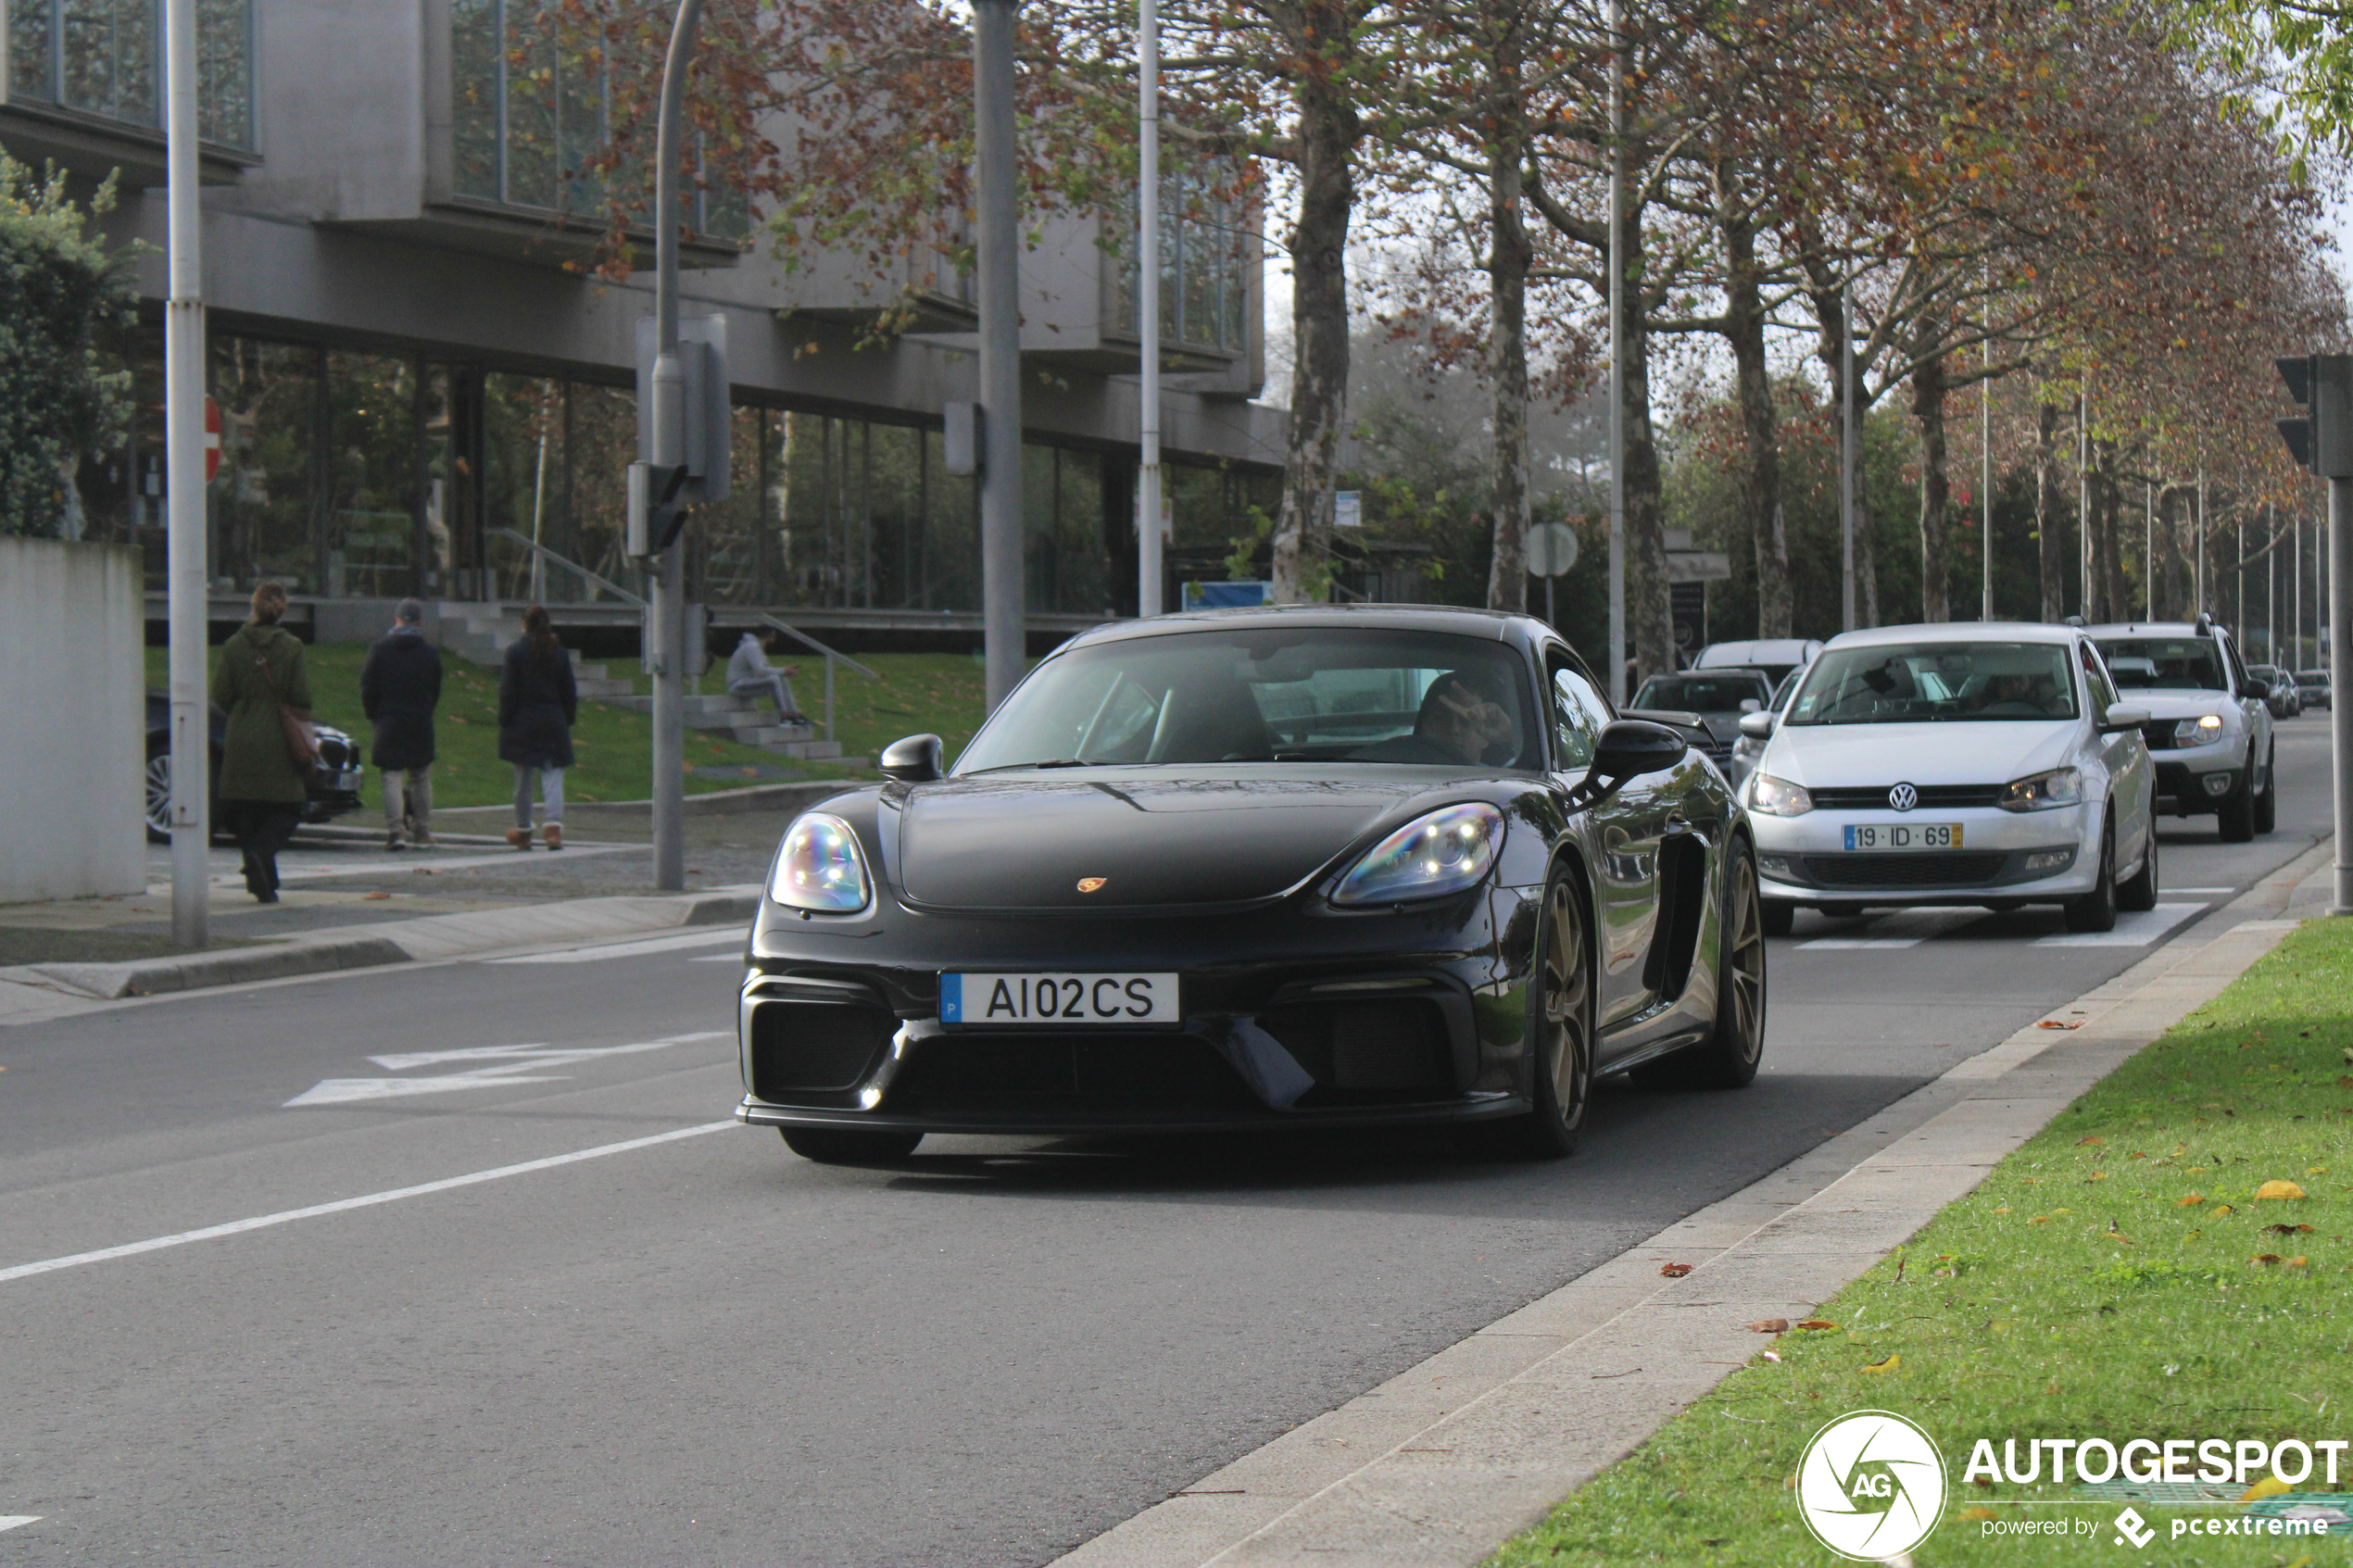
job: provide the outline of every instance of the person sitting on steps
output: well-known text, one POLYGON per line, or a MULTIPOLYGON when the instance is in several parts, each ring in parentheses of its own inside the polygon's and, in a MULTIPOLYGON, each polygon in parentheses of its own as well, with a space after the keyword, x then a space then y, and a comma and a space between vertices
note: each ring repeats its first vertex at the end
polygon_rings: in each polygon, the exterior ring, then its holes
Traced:
POLYGON ((731 656, 727 669, 726 686, 730 695, 756 697, 766 694, 774 699, 782 723, 807 725, 812 721, 798 709, 787 676, 795 671, 793 667, 778 668, 768 663, 767 654, 783 649, 783 633, 771 630, 764 634, 748 629, 731 656))

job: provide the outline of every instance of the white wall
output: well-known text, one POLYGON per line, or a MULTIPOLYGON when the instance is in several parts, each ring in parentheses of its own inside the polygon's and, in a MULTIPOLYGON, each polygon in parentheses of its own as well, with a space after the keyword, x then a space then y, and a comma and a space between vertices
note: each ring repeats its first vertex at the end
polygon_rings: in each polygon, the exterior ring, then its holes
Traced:
POLYGON ((0 536, 0 903, 139 892, 145 887, 144 784, 145 742, 143 567, 137 552, 127 546, 0 536))

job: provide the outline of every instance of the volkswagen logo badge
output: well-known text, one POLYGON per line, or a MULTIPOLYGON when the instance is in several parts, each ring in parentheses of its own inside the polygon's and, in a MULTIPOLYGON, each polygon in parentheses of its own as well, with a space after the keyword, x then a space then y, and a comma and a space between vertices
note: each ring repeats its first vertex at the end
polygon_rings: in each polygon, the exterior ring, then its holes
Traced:
POLYGON ((1899 812, 1906 812, 1914 809, 1918 803, 1918 791, 1911 783, 1899 783, 1890 789, 1887 798, 1889 807, 1899 812))

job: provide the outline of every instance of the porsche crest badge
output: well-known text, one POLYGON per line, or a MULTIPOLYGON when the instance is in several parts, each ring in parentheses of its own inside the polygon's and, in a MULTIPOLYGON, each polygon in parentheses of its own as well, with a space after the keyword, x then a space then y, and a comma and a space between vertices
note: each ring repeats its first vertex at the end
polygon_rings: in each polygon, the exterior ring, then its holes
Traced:
POLYGON ((1101 889, 1106 884, 1108 879, 1101 876, 1091 876, 1079 879, 1076 884, 1076 890, 1082 894, 1092 894, 1101 889))

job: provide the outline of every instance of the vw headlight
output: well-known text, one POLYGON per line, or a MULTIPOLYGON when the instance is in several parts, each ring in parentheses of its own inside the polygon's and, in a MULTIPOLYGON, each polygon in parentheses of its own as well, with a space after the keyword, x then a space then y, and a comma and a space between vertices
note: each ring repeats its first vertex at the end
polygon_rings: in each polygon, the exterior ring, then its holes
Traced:
POLYGON ((1504 815, 1491 806, 1472 803, 1449 807, 1427 814, 1391 833, 1359 859, 1331 897, 1340 905, 1377 904, 1438 897, 1461 891, 1481 881, 1494 862, 1505 830, 1504 815))
POLYGON ((2185 748, 2212 743, 2221 737, 2224 721, 2218 715, 2209 714, 2178 721, 2174 728, 2173 738, 2175 748, 2185 748))
POLYGON ((812 911, 847 913, 862 909, 870 899, 871 886, 856 835, 846 822, 831 815, 812 813, 796 820, 786 835, 773 870, 768 893, 774 901, 791 908, 812 911))
POLYGON ((2078 769, 2070 767, 2058 769, 2014 781, 2007 785, 1997 804, 2006 810, 2023 812, 2054 809, 2079 804, 2082 798, 2082 780, 2078 769))
POLYGON ((1759 772, 1753 776, 1749 809, 1766 815, 1792 817, 1810 811, 1814 808, 1809 792, 1804 787, 1767 773, 1759 772))

